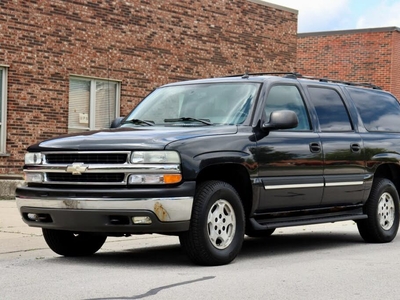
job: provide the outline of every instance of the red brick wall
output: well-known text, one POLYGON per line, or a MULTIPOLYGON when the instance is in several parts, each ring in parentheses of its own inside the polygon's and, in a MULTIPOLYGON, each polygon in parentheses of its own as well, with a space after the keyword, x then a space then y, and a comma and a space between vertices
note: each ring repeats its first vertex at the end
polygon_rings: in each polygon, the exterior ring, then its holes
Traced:
POLYGON ((400 40, 399 33, 388 28, 389 29, 363 30, 359 30, 323 33, 299 34, 298 45, 297 71, 305 75, 357 82, 367 82, 372 83, 392 92, 399 98, 400 97, 399 76, 393 76, 399 73, 400 61, 400 40))
POLYGON ((390 90, 398 99, 400 102, 400 32, 396 31, 397 32, 393 32, 393 42, 392 61, 391 82, 391 86, 390 90))
POLYGON ((40 140, 56 136, 67 132, 69 75, 73 74, 122 80, 121 115, 127 114, 141 98, 151 91, 155 86, 184 79, 217 76, 235 73, 267 71, 292 71, 296 66, 297 14, 289 10, 282 10, 246 0, 120 0, 116 1, 70 0, 38 0, 22 1, 0 0, 0 65, 9 65, 7 151, 10 157, 0 157, 0 174, 21 174, 23 155, 27 146, 40 140))

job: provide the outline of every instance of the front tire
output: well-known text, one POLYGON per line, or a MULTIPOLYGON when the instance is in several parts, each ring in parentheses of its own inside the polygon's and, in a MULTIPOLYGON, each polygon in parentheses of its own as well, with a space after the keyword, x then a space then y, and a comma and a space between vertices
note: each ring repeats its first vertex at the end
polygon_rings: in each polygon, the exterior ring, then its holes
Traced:
POLYGON ((397 234, 399 223, 399 197, 396 189, 392 181, 384 178, 375 178, 369 197, 364 207, 364 212, 368 215, 368 219, 361 220, 357 221, 358 230, 361 236, 366 242, 375 243, 382 243, 391 242, 397 234))
POLYGON ((185 232, 180 235, 180 243, 192 261, 197 264, 213 266, 226 264, 231 262, 238 254, 241 248, 244 238, 245 219, 243 206, 240 198, 237 192, 230 184, 220 181, 207 181, 200 185, 196 193, 189 231, 185 232))
POLYGON ((44 238, 48 246, 56 253, 60 255, 73 257, 76 256, 86 256, 91 255, 97 252, 102 246, 105 243, 107 236, 102 235, 98 235, 90 233, 76 233, 69 231, 57 230, 51 229, 47 229, 43 228, 42 230, 44 238))

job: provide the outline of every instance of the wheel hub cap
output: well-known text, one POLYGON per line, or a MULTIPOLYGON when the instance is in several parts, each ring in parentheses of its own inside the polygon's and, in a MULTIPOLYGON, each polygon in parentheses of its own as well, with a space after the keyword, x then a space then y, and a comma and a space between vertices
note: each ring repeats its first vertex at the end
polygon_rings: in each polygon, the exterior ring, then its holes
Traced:
POLYGON ((385 192, 381 196, 379 200, 378 207, 378 219, 381 226, 384 230, 390 230, 394 223, 395 217, 395 206, 394 201, 391 195, 390 194, 385 192))
POLYGON ((212 205, 208 214, 207 226, 209 239, 214 247, 218 249, 224 249, 228 247, 231 243, 234 237, 236 229, 236 221, 235 214, 233 208, 230 203, 225 200, 221 199, 212 205))

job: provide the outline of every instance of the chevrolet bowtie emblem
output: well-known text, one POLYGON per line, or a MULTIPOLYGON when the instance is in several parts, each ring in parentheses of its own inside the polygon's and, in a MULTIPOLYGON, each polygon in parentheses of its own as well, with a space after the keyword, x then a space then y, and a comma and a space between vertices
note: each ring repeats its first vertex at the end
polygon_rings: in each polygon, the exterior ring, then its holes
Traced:
POLYGON ((67 166, 66 172, 67 171, 68 173, 72 173, 72 175, 80 175, 86 171, 88 167, 83 165, 85 164, 83 163, 74 163, 71 165, 67 166))

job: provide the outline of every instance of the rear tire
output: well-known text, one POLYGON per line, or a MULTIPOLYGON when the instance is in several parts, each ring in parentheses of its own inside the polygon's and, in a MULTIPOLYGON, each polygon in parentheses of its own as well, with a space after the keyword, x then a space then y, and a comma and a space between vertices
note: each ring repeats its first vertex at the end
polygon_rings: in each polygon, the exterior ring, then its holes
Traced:
POLYGON ((228 183, 220 181, 207 181, 200 185, 196 193, 192 214, 189 231, 185 232, 180 235, 180 242, 190 259, 196 264, 213 266, 227 264, 236 258, 241 248, 244 238, 245 219, 243 206, 239 196, 235 189, 228 183))
POLYGON ((361 236, 366 242, 375 243, 382 243, 391 242, 396 236, 399 225, 399 197, 396 189, 392 181, 384 178, 375 178, 369 197, 364 207, 364 213, 368 214, 368 219, 358 220, 357 222, 358 229, 361 236))
POLYGON ((57 230, 51 229, 47 229, 43 228, 42 230, 44 238, 48 246, 56 253, 60 255, 67 256, 86 256, 91 255, 97 252, 102 246, 105 242, 108 236, 94 234, 90 233, 76 233, 69 231, 57 230))

